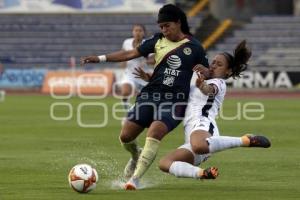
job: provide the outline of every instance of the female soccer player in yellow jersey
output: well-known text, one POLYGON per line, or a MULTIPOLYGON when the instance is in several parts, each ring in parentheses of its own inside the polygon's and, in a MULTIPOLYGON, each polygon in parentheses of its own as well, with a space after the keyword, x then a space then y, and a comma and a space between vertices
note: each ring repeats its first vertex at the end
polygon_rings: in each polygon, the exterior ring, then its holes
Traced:
POLYGON ((115 52, 110 54, 97 56, 89 56, 81 58, 81 64, 94 63, 107 61, 114 62, 126 61, 132 59, 142 56, 147 56, 152 53, 155 53, 155 69, 148 83, 141 91, 137 97, 134 107, 129 111, 126 122, 122 128, 120 136, 120 140, 125 149, 131 154, 131 158, 125 168, 126 176, 131 178, 125 185, 125 189, 130 190, 137 189, 141 178, 150 166, 155 158, 161 141, 168 133, 178 126, 182 120, 177 118, 183 117, 188 99, 190 88, 190 82, 193 72, 193 67, 199 63, 208 68, 208 62, 204 51, 200 43, 190 33, 186 15, 181 9, 171 4, 167 4, 159 10, 157 22, 160 28, 161 33, 156 34, 151 38, 142 43, 140 46, 132 50, 115 52), (137 136, 146 128, 148 128, 145 144, 141 152, 136 141, 137 136))

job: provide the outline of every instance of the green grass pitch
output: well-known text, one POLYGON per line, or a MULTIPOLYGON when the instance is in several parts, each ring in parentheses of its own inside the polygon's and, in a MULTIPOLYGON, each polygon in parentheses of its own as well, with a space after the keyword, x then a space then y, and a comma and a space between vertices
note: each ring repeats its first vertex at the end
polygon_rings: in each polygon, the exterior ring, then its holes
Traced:
MULTIPOLYGON (((296 199, 300 199, 300 103, 299 99, 226 99, 224 105, 224 116, 235 116, 237 107, 251 101, 260 102, 265 106, 264 119, 256 121, 247 121, 243 116, 236 120, 218 120, 220 132, 224 135, 237 136, 246 133, 262 133, 271 139, 273 146, 269 149, 250 149, 242 148, 230 150, 216 154, 201 166, 218 166, 221 175, 215 181, 202 181, 190 179, 180 179, 160 172, 157 166, 159 158, 171 150, 182 144, 183 138, 182 125, 164 139, 157 158, 144 178, 145 189, 137 191, 123 191, 115 185, 129 156, 122 148, 119 143, 118 137, 120 129, 120 121, 112 119, 112 105, 119 100, 111 98, 100 100, 87 100, 76 98, 65 100, 56 100, 48 96, 28 95, 8 95, 5 101, 0 103, 0 199, 6 200, 33 199, 44 200, 48 199, 55 200, 83 199, 90 200, 118 199, 139 200, 155 199, 173 200, 181 199, 192 200, 209 199, 230 200, 235 199, 242 200, 254 200, 296 199), (67 180, 68 173, 72 166, 79 163, 88 163, 96 167, 100 177, 97 188, 89 194, 79 194, 70 189, 67 180), (108 125, 103 128, 83 128, 78 125, 76 116, 79 103, 93 102, 109 104, 108 125), (62 121, 56 121, 50 118, 50 106, 56 102, 70 103, 74 113, 70 120, 62 121)), ((102 122, 103 118, 103 110, 95 106, 82 107, 81 119, 84 124, 92 124, 102 122)), ((62 105, 54 108, 55 117, 64 117, 68 115, 68 109, 62 105)), ((140 144, 143 145, 145 133, 139 139, 140 144)))

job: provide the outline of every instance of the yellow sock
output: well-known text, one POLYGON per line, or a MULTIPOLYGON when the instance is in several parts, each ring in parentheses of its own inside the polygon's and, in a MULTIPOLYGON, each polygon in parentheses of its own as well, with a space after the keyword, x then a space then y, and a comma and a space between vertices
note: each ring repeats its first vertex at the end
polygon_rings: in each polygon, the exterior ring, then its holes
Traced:
POLYGON ((121 143, 124 148, 129 152, 130 152, 131 155, 134 160, 137 160, 139 155, 138 152, 139 154, 138 150, 139 151, 138 145, 136 141, 137 140, 134 140, 128 143, 124 143, 120 140, 121 143))
POLYGON ((148 169, 154 160, 158 151, 160 141, 154 138, 148 137, 146 139, 145 145, 140 156, 138 160, 137 166, 133 176, 135 178, 141 178, 148 169))

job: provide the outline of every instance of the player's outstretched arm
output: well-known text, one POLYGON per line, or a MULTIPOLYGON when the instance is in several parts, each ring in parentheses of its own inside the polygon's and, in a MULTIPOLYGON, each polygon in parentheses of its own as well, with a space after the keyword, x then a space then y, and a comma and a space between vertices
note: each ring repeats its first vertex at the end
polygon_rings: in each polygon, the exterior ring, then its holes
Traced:
POLYGON ((196 72, 198 77, 197 77, 196 81, 196 85, 200 90, 203 94, 208 96, 211 95, 216 95, 217 91, 217 88, 212 84, 208 84, 205 82, 205 78, 200 72, 196 72))
POLYGON ((209 69, 206 67, 200 64, 198 64, 193 67, 193 71, 197 73, 198 72, 202 74, 200 75, 203 75, 205 80, 209 78, 210 78, 209 69))
POLYGON ((140 52, 136 49, 131 50, 125 51, 123 50, 115 52, 106 55, 94 56, 96 55, 90 56, 85 56, 80 58, 80 62, 82 66, 83 65, 87 63, 91 63, 108 62, 121 62, 130 60, 141 56, 140 52))

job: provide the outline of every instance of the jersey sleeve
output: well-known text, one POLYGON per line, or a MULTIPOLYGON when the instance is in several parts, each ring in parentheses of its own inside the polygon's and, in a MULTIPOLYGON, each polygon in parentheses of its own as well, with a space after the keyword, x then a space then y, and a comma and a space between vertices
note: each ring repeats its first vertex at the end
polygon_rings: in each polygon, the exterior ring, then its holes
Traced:
POLYGON ((138 48, 138 50, 142 56, 147 57, 150 53, 154 53, 155 47, 155 45, 158 39, 159 39, 159 35, 157 34, 148 39, 143 42, 138 48))
POLYGON ((214 78, 216 79, 211 79, 207 81, 207 84, 210 84, 214 86, 217 90, 215 94, 215 95, 219 93, 224 93, 226 89, 226 85, 225 81, 221 79, 218 79, 214 78))

